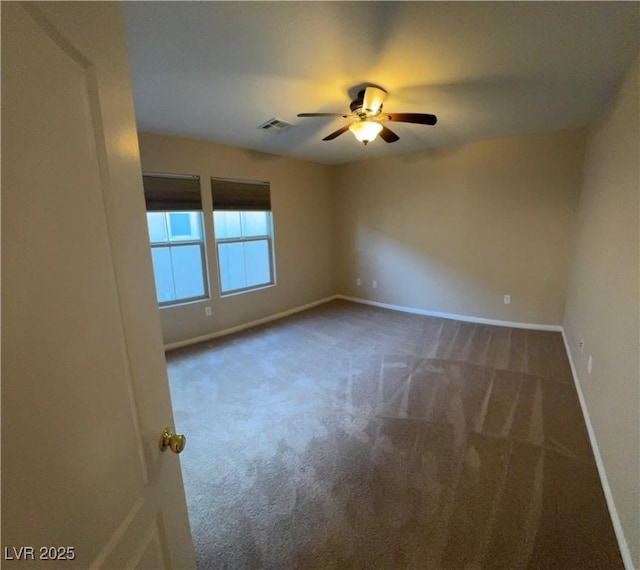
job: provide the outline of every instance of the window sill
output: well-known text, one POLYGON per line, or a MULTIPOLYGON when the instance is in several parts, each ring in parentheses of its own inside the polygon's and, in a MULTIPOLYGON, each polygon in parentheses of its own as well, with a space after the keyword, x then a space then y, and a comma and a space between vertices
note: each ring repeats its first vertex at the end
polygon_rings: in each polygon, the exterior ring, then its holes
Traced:
POLYGON ((271 288, 276 286, 276 283, 270 283, 268 284, 262 285, 254 288, 238 290, 225 293, 223 293, 219 296, 224 299, 225 298, 232 297, 245 294, 263 290, 271 288))
POLYGON ((184 301, 179 301, 169 304, 157 305, 160 310, 176 308, 180 307, 184 307, 190 305, 207 302, 211 302, 211 297, 207 296, 208 297, 203 297, 195 299, 192 299, 184 301))

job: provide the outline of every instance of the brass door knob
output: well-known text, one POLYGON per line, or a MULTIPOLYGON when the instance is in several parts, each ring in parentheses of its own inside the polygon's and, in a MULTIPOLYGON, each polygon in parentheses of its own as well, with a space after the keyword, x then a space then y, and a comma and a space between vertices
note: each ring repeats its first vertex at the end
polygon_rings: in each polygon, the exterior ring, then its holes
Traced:
POLYGON ((160 450, 164 451, 169 447, 173 452, 178 454, 182 452, 186 444, 186 437, 181 434, 174 434, 169 428, 165 428, 161 436, 160 443, 160 450))

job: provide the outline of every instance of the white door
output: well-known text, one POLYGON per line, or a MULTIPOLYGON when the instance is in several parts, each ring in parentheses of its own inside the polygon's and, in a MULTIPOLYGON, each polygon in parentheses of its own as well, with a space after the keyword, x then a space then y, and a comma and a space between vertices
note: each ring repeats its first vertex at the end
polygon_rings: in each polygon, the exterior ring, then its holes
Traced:
POLYGON ((178 455, 159 451, 162 428, 173 425, 147 236, 136 133, 120 3, 112 2, 73 2, 27 3, 2 2, 2 552, 2 565, 41 568, 184 568, 195 567, 178 455))

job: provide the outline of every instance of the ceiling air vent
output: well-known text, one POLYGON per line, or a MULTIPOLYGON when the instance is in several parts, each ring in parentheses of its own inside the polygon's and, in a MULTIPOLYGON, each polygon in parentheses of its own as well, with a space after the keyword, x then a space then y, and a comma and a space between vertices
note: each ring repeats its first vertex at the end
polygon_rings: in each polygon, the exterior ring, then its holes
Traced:
POLYGON ((273 118, 258 126, 262 130, 276 132, 283 131, 288 129, 293 126, 293 125, 277 118, 273 118))

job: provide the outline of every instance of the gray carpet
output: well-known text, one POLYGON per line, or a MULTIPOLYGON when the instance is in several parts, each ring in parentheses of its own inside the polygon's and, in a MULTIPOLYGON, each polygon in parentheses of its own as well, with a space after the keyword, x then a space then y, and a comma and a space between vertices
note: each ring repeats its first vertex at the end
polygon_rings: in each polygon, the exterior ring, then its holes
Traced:
POLYGON ((623 567, 604 500, 560 334, 489 326, 407 314, 337 301, 255 329, 166 354, 177 429, 187 435, 188 443, 181 459, 199 569, 353 569, 510 568, 606 569, 623 567))

